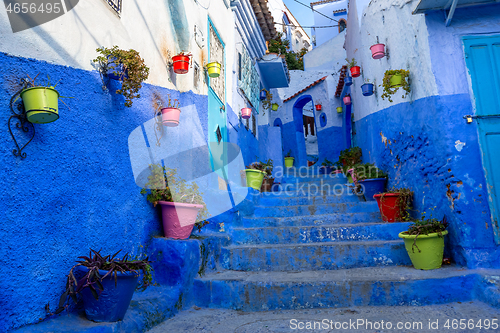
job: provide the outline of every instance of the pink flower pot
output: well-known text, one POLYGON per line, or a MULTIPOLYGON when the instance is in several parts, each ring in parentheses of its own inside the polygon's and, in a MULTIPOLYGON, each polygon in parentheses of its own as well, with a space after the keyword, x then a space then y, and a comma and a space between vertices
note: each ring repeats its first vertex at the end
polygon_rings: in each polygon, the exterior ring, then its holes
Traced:
POLYGON ((162 117, 162 122, 164 126, 173 127, 174 127, 178 126, 179 122, 180 113, 180 109, 176 108, 174 108, 168 107, 170 108, 165 108, 161 109, 162 117))
POLYGON ((372 58, 375 59, 380 59, 384 57, 385 55, 385 44, 375 44, 370 47, 370 49, 372 53, 372 58))
POLYGON ((252 111, 251 108, 242 108, 241 110, 241 114, 243 119, 249 119, 251 116, 252 111))
POLYGON ((343 101, 345 105, 349 105, 351 104, 351 100, 350 96, 345 96, 343 99, 343 101))
POLYGON ((171 202, 159 201, 162 211, 162 220, 165 238, 184 239, 189 238, 196 220, 199 210, 203 208, 203 205, 171 202))

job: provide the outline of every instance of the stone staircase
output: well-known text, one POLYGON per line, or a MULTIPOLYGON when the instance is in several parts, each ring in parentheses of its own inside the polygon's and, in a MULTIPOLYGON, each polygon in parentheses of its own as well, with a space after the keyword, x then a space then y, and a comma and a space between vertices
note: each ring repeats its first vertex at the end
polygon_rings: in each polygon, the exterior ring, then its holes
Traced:
POLYGON ((244 217, 234 223, 229 231, 231 235, 231 244, 221 248, 220 263, 221 270, 196 278, 193 287, 196 305, 204 307, 228 308, 248 311, 334 307, 342 307, 356 305, 419 305, 470 300, 476 276, 460 268, 450 266, 434 271, 421 271, 413 269, 402 240, 397 237, 399 232, 407 229, 409 223, 382 223, 376 202, 366 202, 346 191, 346 179, 342 176, 335 178, 324 176, 298 177, 290 176, 283 179, 284 193, 262 193, 253 215, 244 217))

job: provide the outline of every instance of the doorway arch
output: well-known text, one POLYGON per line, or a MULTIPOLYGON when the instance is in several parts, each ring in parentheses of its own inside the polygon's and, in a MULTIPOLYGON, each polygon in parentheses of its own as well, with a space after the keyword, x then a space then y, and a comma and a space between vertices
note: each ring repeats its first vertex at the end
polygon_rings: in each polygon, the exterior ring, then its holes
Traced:
MULTIPOLYGON (((313 99, 311 95, 301 95, 295 102, 293 106, 293 118, 295 133, 295 145, 288 149, 292 149, 293 155, 296 159, 296 166, 307 166, 307 155, 306 142, 304 130, 304 114, 303 110, 305 106, 310 102, 312 106, 312 110, 314 110, 314 106, 313 99)), ((312 121, 310 132, 317 133, 315 117, 314 111, 312 111, 313 123, 312 121)))

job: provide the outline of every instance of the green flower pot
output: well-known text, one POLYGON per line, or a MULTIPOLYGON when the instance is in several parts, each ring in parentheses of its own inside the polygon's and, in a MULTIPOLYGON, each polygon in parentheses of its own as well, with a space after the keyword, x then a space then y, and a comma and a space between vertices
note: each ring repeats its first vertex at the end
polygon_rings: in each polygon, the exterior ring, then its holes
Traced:
POLYGON ((286 157, 284 158, 285 162, 285 167, 289 168, 293 167, 294 161, 294 157, 286 157))
POLYGON ((272 111, 277 111, 279 106, 277 103, 273 103, 271 107, 272 111))
POLYGON ((41 124, 53 122, 59 118, 58 111, 58 102, 59 94, 55 89, 47 87, 32 87, 22 91, 20 95, 23 101, 27 116, 27 120, 33 123, 41 124))
MULTIPOLYGON (((416 235, 408 235, 406 231, 401 233, 397 236, 404 239, 405 247, 415 269, 430 270, 440 268, 442 264, 444 245, 444 237, 440 237, 438 233, 431 233, 428 235, 418 235, 416 242, 417 248, 413 246, 416 235)), ((449 233, 446 229, 442 234, 443 236, 449 233)))
POLYGON ((260 190, 261 188, 265 173, 265 172, 259 170, 251 169, 245 169, 247 186, 253 188, 257 190, 260 190))
POLYGON ((390 77, 390 86, 393 88, 398 87, 402 87, 402 75, 400 74, 395 74, 390 77))
POLYGON ((336 108, 337 112, 338 113, 342 113, 343 112, 343 108, 342 107, 338 107, 336 108))

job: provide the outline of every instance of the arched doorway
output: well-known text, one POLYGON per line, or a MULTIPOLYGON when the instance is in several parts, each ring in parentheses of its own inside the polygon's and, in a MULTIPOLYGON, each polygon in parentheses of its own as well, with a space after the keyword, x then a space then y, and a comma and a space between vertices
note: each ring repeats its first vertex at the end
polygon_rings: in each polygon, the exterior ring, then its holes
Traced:
POLYGON ((318 156, 317 131, 315 124, 315 117, 313 101, 312 97, 309 95, 303 95, 296 100, 293 107, 293 116, 295 131, 295 145, 291 147, 293 155, 296 159, 296 166, 307 166, 308 157, 308 153, 312 156, 318 156))

